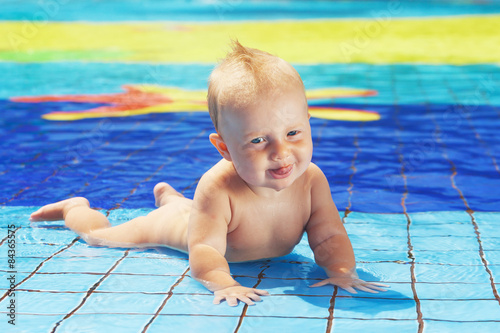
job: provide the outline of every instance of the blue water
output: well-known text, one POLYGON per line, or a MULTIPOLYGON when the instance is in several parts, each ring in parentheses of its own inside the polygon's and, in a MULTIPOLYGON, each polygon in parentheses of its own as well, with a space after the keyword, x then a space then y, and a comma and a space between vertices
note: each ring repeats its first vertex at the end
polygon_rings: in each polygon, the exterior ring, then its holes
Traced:
POLYGON ((415 1, 411 0, 395 1, 356 1, 355 7, 350 1, 315 1, 314 5, 305 0, 269 1, 220 0, 208 1, 146 1, 136 0, 114 1, 65 1, 48 0, 44 1, 32 0, 17 1, 11 0, 2 2, 2 10, 0 14, 0 20, 69 21, 165 21, 209 21, 303 19, 338 18, 408 17, 423 16, 475 15, 500 13, 500 3, 496 1, 485 1, 478 4, 467 1, 415 1))
MULTIPOLYGON (((331 65, 297 66, 308 89, 342 86, 377 90, 378 96, 348 98, 320 101, 332 106, 374 111, 381 115, 381 120, 367 123, 311 119, 315 143, 314 162, 321 166, 331 182, 333 197, 339 208, 365 212, 390 213, 457 210, 498 211, 499 207, 491 197, 499 197, 500 179, 499 174, 500 146, 495 132, 498 128, 500 97, 496 92, 500 85, 500 69, 493 65, 455 66, 391 65, 331 65)), ((6 180, 0 196, 0 203, 11 205, 38 205, 76 195, 88 196, 97 207, 109 208, 119 204, 124 208, 152 207, 151 192, 155 182, 168 181, 188 196, 192 196, 198 178, 220 158, 207 139, 213 128, 207 113, 170 113, 118 118, 90 119, 68 122, 56 122, 40 119, 43 114, 53 111, 75 111, 93 108, 100 104, 60 102, 40 103, 20 103, 2 99, 0 105, 4 113, 1 119, 0 177, 6 180)), ((0 93, 3 97, 80 94, 118 93, 124 84, 156 84, 203 90, 211 65, 142 65, 65 63, 24 64, 2 63, 0 69, 5 71, 6 83, 0 93), (101 78, 96 86, 95 76, 101 78)))

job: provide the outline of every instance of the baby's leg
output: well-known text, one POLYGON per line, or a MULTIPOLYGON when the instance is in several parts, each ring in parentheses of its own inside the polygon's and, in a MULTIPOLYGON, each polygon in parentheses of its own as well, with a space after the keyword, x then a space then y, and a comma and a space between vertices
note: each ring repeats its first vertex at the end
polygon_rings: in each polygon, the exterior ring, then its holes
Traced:
POLYGON ((35 212, 31 214, 30 221, 46 221, 65 220, 66 226, 79 234, 87 234, 95 230, 109 227, 110 224, 107 218, 101 213, 90 208, 88 200, 82 197, 77 197, 44 206, 35 212))
POLYGON ((73 198, 45 206, 31 215, 31 221, 54 220, 64 219, 67 226, 82 236, 86 242, 92 245, 104 245, 114 247, 155 246, 161 245, 170 247, 184 252, 188 252, 187 243, 187 227, 192 201, 186 198, 165 183, 160 183, 154 189, 156 204, 160 207, 146 216, 136 218, 117 226, 111 227, 106 217, 102 214, 90 208, 88 201, 84 198, 73 198))

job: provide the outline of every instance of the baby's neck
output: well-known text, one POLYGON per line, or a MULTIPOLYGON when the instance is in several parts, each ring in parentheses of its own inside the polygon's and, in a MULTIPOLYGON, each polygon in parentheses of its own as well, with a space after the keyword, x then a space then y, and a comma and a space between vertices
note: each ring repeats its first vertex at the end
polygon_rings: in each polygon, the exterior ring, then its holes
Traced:
POLYGON ((274 199, 279 197, 281 196, 289 190, 293 185, 293 184, 283 189, 279 190, 277 190, 272 188, 264 187, 253 186, 247 183, 243 180, 243 181, 254 194, 259 197, 264 198, 274 199))

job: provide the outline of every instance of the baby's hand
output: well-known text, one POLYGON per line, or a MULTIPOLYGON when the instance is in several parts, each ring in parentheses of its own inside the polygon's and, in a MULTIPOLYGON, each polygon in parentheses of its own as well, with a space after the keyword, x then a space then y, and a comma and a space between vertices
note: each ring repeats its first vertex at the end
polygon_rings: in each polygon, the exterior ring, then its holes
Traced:
POLYGON ((225 299, 230 306, 237 306, 239 300, 249 305, 254 305, 255 303, 251 301, 261 301, 260 295, 264 296, 269 295, 267 291, 251 288, 240 286, 234 286, 219 290, 214 292, 215 297, 213 303, 216 304, 220 304, 221 301, 225 299))
POLYGON ((387 291, 381 287, 389 287, 388 285, 377 283, 371 282, 367 282, 356 277, 342 276, 344 277, 331 277, 315 284, 311 285, 311 287, 318 287, 323 286, 329 284, 335 285, 351 293, 356 294, 357 292, 355 289, 371 293, 378 293, 378 291, 387 291))

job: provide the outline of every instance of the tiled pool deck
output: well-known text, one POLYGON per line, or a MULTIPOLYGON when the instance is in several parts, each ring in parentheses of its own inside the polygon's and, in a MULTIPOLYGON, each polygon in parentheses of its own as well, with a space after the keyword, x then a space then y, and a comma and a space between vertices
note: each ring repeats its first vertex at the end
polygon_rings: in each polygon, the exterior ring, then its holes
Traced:
MULTIPOLYGON (((418 332, 421 327, 427 332, 464 332, 468 331, 495 332, 500 324, 500 307, 496 281, 500 281, 499 257, 500 213, 434 212, 403 214, 388 214, 350 213, 344 220, 357 256, 359 276, 370 281, 381 281, 391 286, 387 292, 377 294, 361 293, 352 295, 333 287, 308 288, 311 284, 324 277, 324 272, 315 264, 305 238, 289 256, 248 263, 231 264, 231 271, 242 284, 267 290, 272 294, 254 306, 239 305, 233 308, 224 303, 217 306, 212 304, 213 296, 202 286, 191 278, 186 255, 167 249, 113 249, 88 246, 58 222, 29 223, 28 218, 33 207, 3 207, 0 212, 2 225, 16 224, 16 251, 15 276, 18 332, 30 332, 35 326, 39 332, 103 332, 106 328, 119 332, 170 331, 245 332, 255 330, 266 332, 284 329, 288 332, 326 332, 333 328, 337 332, 386 332, 390 330, 401 332, 418 332)), ((115 223, 120 223, 132 217, 144 214, 147 210, 118 209, 111 212, 109 217, 115 223)), ((1 312, 5 316, 9 298, 6 289, 2 283, 1 312)), ((1 258, 6 258, 8 243, 4 237, 0 247, 1 258)), ((0 268, 6 275, 12 276, 4 259, 0 268)), ((4 318, 0 327, 9 328, 4 318)))

